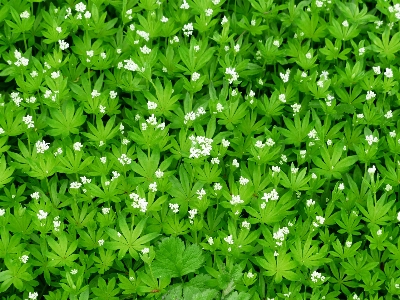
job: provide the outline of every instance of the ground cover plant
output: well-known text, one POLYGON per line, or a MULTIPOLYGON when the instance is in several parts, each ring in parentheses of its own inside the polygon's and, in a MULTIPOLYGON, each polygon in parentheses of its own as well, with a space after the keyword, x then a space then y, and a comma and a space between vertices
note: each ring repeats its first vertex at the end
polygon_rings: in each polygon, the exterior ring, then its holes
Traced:
POLYGON ((163 299, 167 300, 258 299, 354 299, 386 300, 400 298, 400 263, 399 214, 400 174, 399 91, 400 1, 369 1, 177 0, 41 1, 0 0, 0 299, 163 299))

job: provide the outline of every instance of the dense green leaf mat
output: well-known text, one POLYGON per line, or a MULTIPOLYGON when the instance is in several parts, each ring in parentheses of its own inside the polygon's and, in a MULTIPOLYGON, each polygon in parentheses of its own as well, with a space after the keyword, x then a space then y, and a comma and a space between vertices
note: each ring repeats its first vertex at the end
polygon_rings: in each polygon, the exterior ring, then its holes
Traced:
POLYGON ((400 41, 400 1, 318 0, 307 1, 241 0, 66 0, 0 0, 0 300, 44 300, 134 299, 193 300, 351 299, 390 300, 400 297, 400 202, 400 121, 399 117, 400 41))

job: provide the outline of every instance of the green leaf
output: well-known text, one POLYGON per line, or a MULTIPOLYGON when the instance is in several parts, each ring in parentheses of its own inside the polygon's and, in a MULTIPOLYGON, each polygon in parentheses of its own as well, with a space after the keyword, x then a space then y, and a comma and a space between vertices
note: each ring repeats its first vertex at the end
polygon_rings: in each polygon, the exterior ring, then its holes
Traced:
POLYGON ((156 277, 163 277, 167 276, 173 278, 182 276, 194 272, 202 266, 204 260, 201 248, 195 244, 186 247, 183 241, 177 237, 169 237, 163 240, 156 251, 156 258, 152 265, 153 272, 156 277))

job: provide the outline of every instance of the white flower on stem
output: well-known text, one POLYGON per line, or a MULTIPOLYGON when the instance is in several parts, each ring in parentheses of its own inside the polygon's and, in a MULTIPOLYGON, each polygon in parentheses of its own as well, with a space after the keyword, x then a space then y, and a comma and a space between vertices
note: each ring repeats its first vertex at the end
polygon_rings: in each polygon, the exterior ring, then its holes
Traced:
POLYGON ((342 24, 344 27, 348 27, 349 25, 348 21, 346 20, 342 22, 342 24))
POLYGON ((155 172, 155 176, 158 178, 159 178, 163 177, 164 173, 165 172, 163 172, 159 169, 155 172))
POLYGON ((79 142, 77 142, 73 144, 73 149, 76 151, 81 151, 81 148, 84 146, 79 142))
POLYGON ((38 219, 41 220, 46 219, 48 214, 48 213, 42 210, 39 210, 39 212, 37 214, 38 219))
POLYGON ((68 43, 63 40, 59 40, 58 42, 59 42, 60 49, 63 50, 67 50, 65 49, 69 48, 69 43, 68 43))
POLYGON ((42 155, 47 149, 48 151, 49 147, 50 143, 46 143, 45 141, 37 141, 35 145, 36 147, 37 153, 41 153, 42 155))
POLYGON ((390 68, 386 68, 384 74, 387 78, 392 78, 393 76, 393 72, 390 68))
POLYGON ((244 203, 244 202, 240 197, 240 195, 232 195, 232 200, 231 198, 230 204, 235 205, 244 203))
POLYGON ((75 5, 75 9, 78 13, 79 12, 83 13, 86 9, 86 5, 82 2, 79 3, 75 5))
POLYGON ((149 48, 145 45, 142 47, 140 47, 140 51, 144 54, 149 54, 151 53, 151 49, 149 48))
POLYGON ((191 80, 195 82, 196 81, 200 78, 200 74, 196 72, 194 72, 191 77, 191 80))
POLYGON ((245 178, 242 176, 239 178, 239 181, 240 185, 246 185, 249 181, 249 179, 245 178))
POLYGON ((179 205, 177 204, 170 203, 169 205, 170 209, 174 212, 172 213, 178 213, 179 211, 179 205))
POLYGON ((26 264, 29 258, 29 256, 25 255, 22 256, 18 259, 20 259, 22 263, 26 264))
POLYGON ((149 186, 149 190, 153 192, 156 192, 157 190, 157 183, 155 182, 151 183, 149 186))
POLYGON ((21 13, 20 16, 21 19, 26 19, 30 17, 30 13, 27 11, 25 11, 21 13))
POLYGON ((168 22, 168 18, 164 16, 162 16, 161 21, 163 23, 164 23, 168 22))
POLYGON ((386 118, 388 119, 393 117, 393 115, 392 110, 390 110, 384 115, 385 117, 386 118))
POLYGON ((98 240, 98 242, 99 246, 103 246, 104 242, 104 241, 105 240, 102 239, 98 240))
MULTIPOLYGON (((227 23, 228 21, 227 17, 224 15, 222 21, 221 20, 221 25, 223 25, 227 23)), ((225 51, 227 51, 226 49, 225 51)))
POLYGON ((234 244, 233 236, 231 235, 230 235, 224 238, 224 240, 225 242, 231 245, 234 244))

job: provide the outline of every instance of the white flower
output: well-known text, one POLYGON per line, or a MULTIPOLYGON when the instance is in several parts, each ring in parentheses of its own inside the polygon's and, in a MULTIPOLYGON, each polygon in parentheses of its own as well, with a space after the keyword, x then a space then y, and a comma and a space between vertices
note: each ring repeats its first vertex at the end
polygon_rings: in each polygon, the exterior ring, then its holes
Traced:
POLYGON ((311 199, 309 199, 309 201, 308 199, 306 203, 307 207, 309 207, 315 205, 315 201, 314 201, 311 199))
POLYGON ((100 245, 101 247, 104 243, 104 240, 102 239, 98 240, 99 247, 100 245))
POLYGON ((109 214, 110 210, 110 208, 103 207, 102 210, 102 212, 104 215, 109 214))
POLYGON ((101 113, 103 113, 104 115, 106 107, 102 105, 99 105, 100 114, 101 113))
POLYGON ((69 48, 69 43, 68 43, 63 40, 59 40, 58 42, 59 42, 60 49, 63 50, 67 50, 65 49, 69 48))
POLYGON ((359 48, 359 54, 360 56, 364 54, 365 53, 365 49, 366 48, 363 47, 359 48))
POLYGON ((274 40, 273 43, 274 46, 279 47, 280 45, 280 44, 279 40, 274 40))
POLYGON ((222 144, 224 148, 225 146, 225 148, 229 147, 230 143, 228 140, 222 139, 222 144))
POLYGON ((48 214, 48 213, 42 210, 39 210, 39 212, 37 214, 38 219, 41 220, 46 219, 48 214))
POLYGON ((28 115, 24 117, 23 116, 23 121, 28 127, 29 128, 34 128, 34 121, 32 120, 32 116, 28 115))
POLYGON ((400 223, 400 212, 398 212, 397 219, 400 223))
POLYGON ((394 138, 395 136, 396 138, 396 131, 394 130, 391 132, 389 132, 390 137, 394 138))
POLYGON ((298 113, 299 112, 301 108, 301 104, 296 104, 296 103, 290 106, 293 108, 294 113, 298 113))
POLYGON ((216 158, 212 158, 211 161, 212 164, 219 164, 220 162, 219 158, 215 157, 216 158))
POLYGON ((379 236, 382 235, 382 231, 383 230, 379 229, 376 234, 379 236))
POLYGON ((168 22, 168 18, 164 16, 163 17, 162 15, 161 22, 165 23, 168 22))
POLYGON ((56 27, 56 31, 59 33, 63 32, 62 31, 62 28, 60 27, 56 27))
POLYGON ((144 54, 150 54, 151 50, 152 49, 148 48, 145 44, 143 47, 140 47, 140 51, 144 54))
POLYGON ((232 161, 232 165, 238 168, 239 167, 239 163, 238 163, 237 159, 235 159, 232 161))
POLYGON ((312 55, 309 51, 306 55, 307 60, 308 59, 311 59, 312 57, 312 55))
POLYGON ((387 184, 385 188, 386 191, 388 192, 392 190, 392 186, 389 184, 387 184))
POLYGON ((332 145, 332 140, 328 139, 327 142, 328 147, 329 146, 332 145))
POLYGON ((179 211, 179 205, 177 204, 170 203, 169 206, 171 210, 175 213, 178 213, 179 211))
POLYGON ((35 192, 30 195, 33 199, 34 199, 38 200, 40 197, 39 192, 35 192))
POLYGON ((26 264, 29 258, 29 256, 25 255, 24 255, 19 258, 21 261, 22 262, 25 264, 26 264))
POLYGON ((77 142, 73 144, 73 149, 76 151, 81 151, 81 148, 84 146, 79 142, 77 142))
POLYGON ((159 178, 163 177, 164 173, 165 172, 163 172, 159 169, 155 172, 155 176, 158 178, 159 178))
MULTIPOLYGON (((221 25, 222 25, 226 24, 228 21, 227 17, 224 15, 223 20, 222 18, 221 25)), ((225 51, 227 51, 226 48, 225 51)))
POLYGON ((86 11, 84 15, 85 18, 88 19, 91 17, 91 13, 88 11, 86 11))
POLYGON ((235 205, 240 204, 245 202, 240 198, 240 195, 232 195, 232 200, 229 202, 233 205, 235 205))
POLYGON ((238 44, 237 43, 234 47, 234 51, 237 52, 241 51, 240 50, 240 45, 238 44))
POLYGON ((182 9, 186 9, 185 10, 189 9, 189 4, 185 1, 187 0, 183 0, 183 4, 179 7, 182 9))
POLYGON ((349 25, 348 21, 346 20, 342 22, 342 24, 344 27, 348 27, 349 25))
POLYGON ((149 186, 149 190, 153 191, 151 192, 156 192, 157 190, 157 183, 155 182, 151 183, 149 186))
POLYGON ((30 13, 27 11, 25 11, 21 13, 20 16, 21 19, 26 19, 30 17, 30 13))
POLYGON ((256 147, 261 149, 262 148, 266 145, 264 144, 260 141, 256 141, 255 146, 256 147))
POLYGON ((35 145, 36 147, 37 153, 42 153, 42 154, 47 150, 49 149, 49 144, 51 143, 47 143, 44 141, 37 141, 35 145))
POLYGON ((376 169, 375 165, 373 165, 372 168, 368 168, 368 172, 371 176, 375 173, 376 169))
POLYGON ((141 250, 142 254, 148 254, 150 251, 150 249, 146 247, 147 248, 144 248, 141 250))
POLYGON ((73 189, 79 189, 82 185, 82 183, 78 182, 73 182, 70 184, 70 188, 73 189))
POLYGON ((195 82, 196 81, 200 78, 200 74, 196 72, 195 71, 192 75, 191 80, 195 82))
POLYGON ((366 140, 370 146, 371 145, 374 143, 377 143, 378 142, 378 138, 373 136, 374 135, 368 135, 370 136, 366 136, 366 140))
POLYGON ((268 138, 266 141, 265 145, 272 147, 275 143, 272 139, 273 138, 268 138))
POLYGON ((73 275, 74 275, 78 273, 78 270, 76 269, 74 269, 69 272, 73 275))
POLYGON ((95 98, 101 95, 97 90, 93 90, 91 93, 92 98, 95 98))
POLYGON ((393 72, 390 68, 386 68, 384 74, 387 78, 392 78, 393 76, 393 72))
POLYGON ((251 226, 249 222, 245 221, 243 221, 241 225, 242 225, 243 228, 250 229, 250 225, 251 226))
POLYGON ((344 187, 344 183, 340 183, 338 187, 340 191, 341 190, 344 190, 345 186, 344 187))
POLYGON ((196 193, 198 195, 197 199, 198 198, 200 201, 205 194, 206 196, 206 193, 204 189, 202 188, 201 190, 197 190, 196 193))
POLYGON ((230 235, 224 238, 225 243, 226 242, 231 245, 234 244, 233 237, 234 236, 230 235))
POLYGON ((386 118, 388 119, 393 117, 393 115, 392 110, 390 110, 384 115, 385 117, 386 118))
POLYGON ((107 159, 106 157, 101 157, 100 159, 101 163, 105 164, 107 159))
POLYGON ((376 75, 382 74, 381 73, 380 66, 375 66, 377 67, 373 67, 373 70, 376 75))
POLYGON ((239 181, 240 185, 246 185, 249 181, 249 179, 245 178, 242 176, 239 178, 239 181))
POLYGON ((212 16, 213 12, 214 11, 210 8, 205 10, 205 14, 207 17, 212 16))
POLYGON ((79 3, 75 5, 75 9, 78 13, 79 12, 83 13, 86 9, 86 5, 82 2, 79 3))
POLYGON ((183 30, 184 35, 188 37, 192 35, 193 33, 194 28, 193 27, 193 23, 189 23, 184 25, 182 30, 183 30))
POLYGON ((214 190, 217 191, 222 189, 222 185, 221 184, 217 182, 217 183, 214 184, 214 190))
POLYGON ((228 67, 228 69, 227 67, 225 73, 226 75, 230 75, 232 76, 229 80, 228 78, 229 84, 231 84, 239 78, 238 73, 237 74, 235 68, 232 68, 228 67))
POLYGON ((60 71, 56 71, 58 72, 53 72, 51 73, 51 77, 52 79, 56 79, 60 77, 60 71))
POLYGON ((265 202, 268 202, 270 200, 275 200, 275 201, 279 199, 279 195, 275 189, 274 189, 269 193, 264 193, 264 195, 261 199, 265 200, 265 202))
POLYGON ((34 300, 36 300, 38 296, 38 293, 36 292, 32 292, 34 293, 29 292, 29 294, 28 298, 34 300))
POLYGON ((352 242, 350 241, 346 241, 346 247, 350 248, 352 246, 352 242))
POLYGON ((214 241, 212 237, 209 237, 207 241, 208 241, 209 245, 213 245, 214 243, 214 241))

